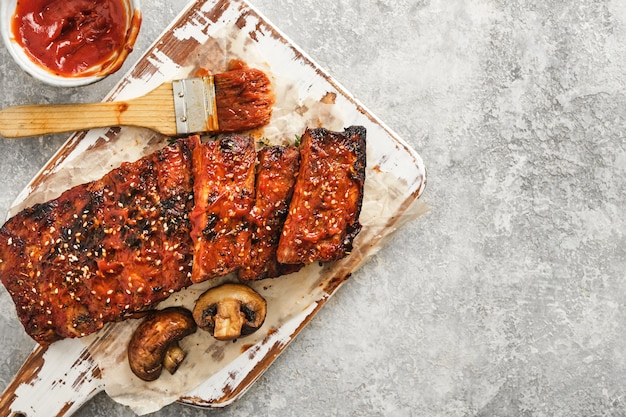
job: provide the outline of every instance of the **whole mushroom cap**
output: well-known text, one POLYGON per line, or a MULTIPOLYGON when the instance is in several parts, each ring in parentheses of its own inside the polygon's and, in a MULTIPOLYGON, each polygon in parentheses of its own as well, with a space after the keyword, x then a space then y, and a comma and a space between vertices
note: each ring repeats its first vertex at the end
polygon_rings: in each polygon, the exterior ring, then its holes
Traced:
POLYGON ((193 311, 193 316, 199 328, 207 331, 219 340, 231 340, 251 334, 260 328, 265 320, 267 308, 265 299, 249 286, 241 284, 227 283, 208 290, 199 297, 193 311))

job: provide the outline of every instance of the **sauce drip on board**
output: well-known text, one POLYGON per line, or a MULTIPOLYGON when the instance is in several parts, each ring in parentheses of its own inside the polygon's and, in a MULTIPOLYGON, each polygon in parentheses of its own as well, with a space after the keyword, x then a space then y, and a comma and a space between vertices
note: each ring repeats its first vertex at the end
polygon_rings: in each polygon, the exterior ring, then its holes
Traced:
POLYGON ((58 75, 65 76, 76 76, 95 66, 105 65, 110 61, 114 60, 121 48, 125 48, 128 16, 124 0, 18 0, 12 23, 12 31, 17 41, 35 61, 45 68, 58 75))

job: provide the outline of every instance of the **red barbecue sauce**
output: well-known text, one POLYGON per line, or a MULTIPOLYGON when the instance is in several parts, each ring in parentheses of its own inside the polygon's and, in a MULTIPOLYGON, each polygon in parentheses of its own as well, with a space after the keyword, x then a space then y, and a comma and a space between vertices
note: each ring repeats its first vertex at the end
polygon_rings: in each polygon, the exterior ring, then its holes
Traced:
POLYGON ((12 31, 17 41, 35 61, 52 72, 62 76, 71 76, 79 74, 88 69, 115 59, 116 52, 125 47, 127 31, 127 12, 123 0, 18 0, 15 14, 12 23, 12 31))

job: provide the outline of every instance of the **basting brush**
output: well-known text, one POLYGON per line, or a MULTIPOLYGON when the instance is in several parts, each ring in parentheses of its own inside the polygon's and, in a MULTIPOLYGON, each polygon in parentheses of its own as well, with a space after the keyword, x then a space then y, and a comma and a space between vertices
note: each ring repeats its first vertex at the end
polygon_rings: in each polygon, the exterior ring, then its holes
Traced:
POLYGON ((10 107, 0 111, 0 135, 9 138, 15 138, 115 126, 130 126, 145 127, 169 136, 185 135, 193 133, 228 132, 242 131, 265 125, 269 122, 274 101, 270 80, 262 71, 247 67, 240 67, 223 73, 167 82, 143 96, 123 101, 77 104, 39 105, 29 105, 10 107))

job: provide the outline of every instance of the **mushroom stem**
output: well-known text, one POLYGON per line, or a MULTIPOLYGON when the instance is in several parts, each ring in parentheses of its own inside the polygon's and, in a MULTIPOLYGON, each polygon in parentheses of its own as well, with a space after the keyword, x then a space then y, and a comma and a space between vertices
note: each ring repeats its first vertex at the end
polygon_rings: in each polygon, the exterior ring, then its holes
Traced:
POLYGON ((174 343, 173 345, 169 347, 165 354, 163 362, 164 367, 170 374, 174 374, 177 370, 180 365, 184 360, 186 356, 186 352, 181 349, 178 343, 174 343))
POLYGON ((240 307, 241 303, 237 300, 229 300, 227 299, 218 304, 217 314, 215 318, 215 322, 214 337, 219 340, 231 340, 240 336, 242 327, 245 322, 245 315, 241 312, 240 307))

